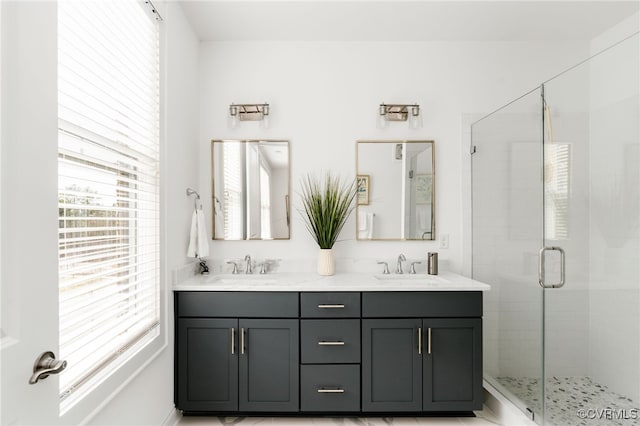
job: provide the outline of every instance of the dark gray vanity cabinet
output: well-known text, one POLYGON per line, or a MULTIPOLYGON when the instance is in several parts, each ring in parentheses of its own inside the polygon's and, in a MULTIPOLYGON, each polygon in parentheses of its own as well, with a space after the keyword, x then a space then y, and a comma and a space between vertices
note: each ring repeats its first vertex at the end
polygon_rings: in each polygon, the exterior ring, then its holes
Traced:
POLYGON ((423 371, 423 411, 443 411, 478 410, 482 408, 482 320, 478 318, 432 318, 423 320, 423 371))
POLYGON ((238 329, 238 319, 186 318, 181 318, 177 320, 176 363, 176 406, 186 411, 232 411, 238 409, 238 357, 235 351, 235 333, 238 329))
POLYGON ((362 411, 409 411, 413 412, 422 410, 422 359, 418 350, 418 334, 422 323, 421 319, 364 319, 362 323, 362 411))
POLYGON ((363 411, 469 411, 482 409, 482 298, 480 292, 433 292, 413 293, 363 293, 362 308, 364 318, 362 322, 363 333, 362 378, 363 411), (430 318, 400 318, 413 316, 422 317, 427 315, 434 316, 430 318))
POLYGON ((378 413, 467 412, 482 409, 482 293, 475 291, 375 292, 246 292, 182 291, 175 294, 176 329, 175 402, 177 408, 187 413, 292 413, 378 413))
POLYGON ((175 403, 177 408, 187 412, 290 412, 299 410, 299 340, 298 293, 178 292, 175 298, 176 320, 176 348, 175 403), (217 317, 237 316, 231 319, 217 317))
POLYGON ((257 412, 281 412, 298 411, 299 355, 299 328, 297 319, 243 319, 239 320, 240 330, 239 381, 239 410, 257 412))

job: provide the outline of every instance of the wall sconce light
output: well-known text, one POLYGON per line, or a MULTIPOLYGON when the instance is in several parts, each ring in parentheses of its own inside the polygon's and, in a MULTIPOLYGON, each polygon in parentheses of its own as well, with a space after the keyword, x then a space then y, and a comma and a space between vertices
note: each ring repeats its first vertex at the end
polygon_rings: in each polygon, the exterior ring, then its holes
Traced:
POLYGON ((268 103, 256 104, 232 104, 229 107, 229 121, 230 127, 236 128, 238 121, 260 121, 260 127, 268 127, 269 121, 269 113, 270 108, 268 103))
POLYGON ((382 128, 386 127, 388 121, 409 121, 410 128, 415 128, 422 127, 422 117, 420 113, 420 106, 417 104, 387 104, 383 103, 379 105, 378 126, 382 128))

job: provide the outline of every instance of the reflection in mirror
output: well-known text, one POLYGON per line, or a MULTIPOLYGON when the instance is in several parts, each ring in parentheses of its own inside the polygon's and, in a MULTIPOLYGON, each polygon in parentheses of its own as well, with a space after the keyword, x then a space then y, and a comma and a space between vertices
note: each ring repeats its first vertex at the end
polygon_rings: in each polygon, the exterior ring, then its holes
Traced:
POLYGON ((435 240, 435 176, 434 141, 357 141, 357 152, 358 198, 357 205, 357 240, 435 240))
POLYGON ((289 173, 289 142, 285 140, 212 140, 212 166, 213 238, 225 240, 255 240, 290 239, 289 173))

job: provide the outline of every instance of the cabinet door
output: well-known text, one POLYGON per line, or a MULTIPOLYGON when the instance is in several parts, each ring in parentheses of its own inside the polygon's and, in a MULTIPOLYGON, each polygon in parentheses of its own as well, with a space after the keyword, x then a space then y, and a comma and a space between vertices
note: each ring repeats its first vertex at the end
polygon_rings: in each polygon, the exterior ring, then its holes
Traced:
POLYGON ((419 330, 422 325, 422 319, 372 319, 362 321, 362 411, 422 411, 422 360, 418 348, 418 338, 419 330))
POLYGON ((237 346, 234 341, 238 330, 238 321, 234 319, 217 319, 200 318, 196 319, 178 319, 177 344, 176 407, 184 411, 236 411, 238 407, 238 365, 237 346))
POLYGON ((424 333, 423 368, 424 375, 423 384, 424 399, 422 408, 426 411, 468 411, 482 409, 482 322, 480 318, 455 318, 451 319, 424 319, 423 324, 424 333))
POLYGON ((239 405, 240 411, 277 411, 282 412, 299 410, 299 320, 285 319, 240 319, 239 324, 240 328, 239 405))

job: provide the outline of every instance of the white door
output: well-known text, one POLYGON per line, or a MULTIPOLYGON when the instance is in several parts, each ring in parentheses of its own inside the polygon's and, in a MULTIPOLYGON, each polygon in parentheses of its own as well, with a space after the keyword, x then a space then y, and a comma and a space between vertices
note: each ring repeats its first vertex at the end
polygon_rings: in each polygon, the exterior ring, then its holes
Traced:
POLYGON ((57 169, 57 66, 56 31, 57 7, 55 2, 0 2, 1 34, 2 95, 1 100, 2 159, 1 200, 1 307, 2 311, 1 336, 1 387, 0 424, 43 424, 54 425, 60 423, 58 375, 53 375, 35 384, 29 384, 36 358, 45 351, 58 352, 57 169))

